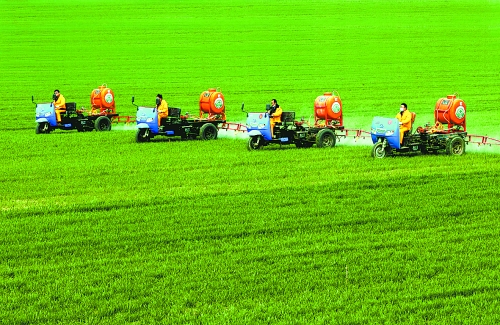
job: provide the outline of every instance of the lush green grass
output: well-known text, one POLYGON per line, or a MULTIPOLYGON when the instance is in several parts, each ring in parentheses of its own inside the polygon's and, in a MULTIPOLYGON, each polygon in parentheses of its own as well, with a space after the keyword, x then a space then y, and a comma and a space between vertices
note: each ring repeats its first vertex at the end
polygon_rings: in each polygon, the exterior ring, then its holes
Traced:
POLYGON ((246 152, 243 141, 226 139, 209 142, 160 142, 138 145, 125 136, 131 132, 89 133, 62 133, 41 137, 18 131, 4 133, 10 140, 22 134, 26 140, 22 153, 11 153, 2 158, 4 192, 1 224, 2 264, 1 317, 15 323, 91 322, 106 323, 140 322, 283 323, 338 323, 451 321, 496 322, 498 303, 498 238, 497 196, 500 156, 478 153, 452 159, 446 156, 404 157, 374 161, 368 155, 369 147, 339 146, 331 150, 311 149, 289 149, 246 152), (36 153, 41 144, 49 145, 43 155, 36 153), (14 164, 9 161, 14 155, 20 160, 14 164))
POLYGON ((417 125, 431 120, 436 99, 457 91, 468 105, 468 129, 473 133, 496 135, 500 114, 496 110, 499 85, 500 3, 492 1, 402 1, 290 1, 214 2, 203 1, 163 2, 111 1, 105 7, 99 2, 58 2, 26 1, 0 4, 1 85, 8 98, 1 108, 0 204, 0 319, 6 324, 241 323, 359 324, 374 323, 449 323, 494 324, 499 322, 498 194, 500 161, 499 150, 471 150, 461 158, 441 155, 371 159, 369 146, 342 142, 332 150, 269 147, 257 152, 247 152, 244 140, 222 138, 215 141, 158 141, 136 145, 133 131, 79 133, 57 131, 49 135, 35 135, 31 93, 42 102, 58 87, 68 99, 87 106, 91 90, 105 81, 115 92, 119 112, 134 114, 129 98, 134 94, 138 103, 151 104, 157 92, 163 92, 170 104, 195 113, 200 92, 219 85, 227 98, 229 120, 244 120, 238 108, 243 100, 249 108, 259 109, 275 96, 285 108, 310 116, 315 96, 335 88, 343 96, 346 127, 368 128, 373 115, 393 115, 403 100, 418 114, 417 125), (66 19, 53 19, 56 11, 66 19))

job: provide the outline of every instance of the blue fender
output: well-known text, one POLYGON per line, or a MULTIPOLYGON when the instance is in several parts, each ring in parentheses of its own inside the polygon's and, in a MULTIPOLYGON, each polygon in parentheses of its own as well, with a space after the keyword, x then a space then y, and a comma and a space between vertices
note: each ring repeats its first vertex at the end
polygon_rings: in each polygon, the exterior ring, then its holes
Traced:
POLYGON ((36 121, 38 123, 42 123, 47 122, 47 123, 49 122, 47 118, 37 118, 36 121))
POLYGON ((140 129, 150 128, 148 124, 146 123, 139 123, 138 125, 137 123, 137 128, 140 129))
POLYGON ((249 137, 260 136, 262 136, 262 133, 260 131, 256 130, 253 130, 248 132, 249 137))

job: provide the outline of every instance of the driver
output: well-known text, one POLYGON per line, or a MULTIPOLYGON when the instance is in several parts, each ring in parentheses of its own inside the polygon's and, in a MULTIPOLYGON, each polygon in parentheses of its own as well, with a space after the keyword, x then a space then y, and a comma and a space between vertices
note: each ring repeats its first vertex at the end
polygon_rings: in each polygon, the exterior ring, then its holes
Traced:
POLYGON ((275 123, 279 123, 281 122, 282 108, 280 108, 279 104, 278 104, 276 99, 272 99, 271 102, 271 106, 269 110, 267 112, 269 115, 270 119, 271 133, 272 137, 274 137, 274 127, 275 123))
POLYGON ((400 139, 400 145, 401 143, 402 145, 403 141, 404 132, 411 130, 411 114, 407 109, 407 104, 403 102, 400 106, 400 111, 396 116, 396 117, 399 121, 400 139))
POLYGON ((158 112, 158 126, 161 126, 161 122, 162 118, 167 118, 168 116, 168 104, 163 98, 161 94, 157 94, 156 101, 156 105, 158 112))
POLYGON ((56 119, 59 124, 61 122, 61 118, 60 114, 66 112, 66 104, 64 96, 60 93, 58 89, 54 90, 53 98, 56 115, 56 119))

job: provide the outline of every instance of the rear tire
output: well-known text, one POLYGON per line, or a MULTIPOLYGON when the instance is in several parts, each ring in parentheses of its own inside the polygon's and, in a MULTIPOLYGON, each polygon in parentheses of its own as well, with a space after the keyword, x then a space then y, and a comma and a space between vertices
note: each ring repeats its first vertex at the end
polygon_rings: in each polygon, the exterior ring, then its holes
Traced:
POLYGON ((329 147, 334 147, 336 143, 336 136, 334 132, 332 130, 328 129, 321 129, 316 136, 316 143, 318 148, 329 147))
POLYGON ((213 140, 217 139, 218 132, 216 126, 210 123, 206 123, 208 124, 204 124, 200 129, 200 138, 203 140, 213 140))
POLYGON ((371 153, 372 157, 375 158, 382 158, 386 157, 387 153, 387 152, 384 147, 382 142, 377 142, 373 147, 371 153))
POLYGON ((140 143, 145 142, 149 142, 150 140, 150 129, 148 128, 144 128, 142 129, 138 129, 136 135, 136 142, 140 143))
POLYGON ((101 116, 96 119, 94 124, 95 128, 95 130, 99 132, 102 131, 110 131, 111 129, 111 121, 108 117, 104 116, 101 116))
POLYGON ((250 151, 257 150, 261 148, 263 144, 263 140, 262 136, 252 136, 254 137, 250 137, 248 141, 247 148, 250 151))
POLYGON ((464 139, 459 136, 455 136, 447 140, 446 145, 446 153, 449 155, 455 155, 459 156, 463 154, 465 151, 465 143, 464 139))

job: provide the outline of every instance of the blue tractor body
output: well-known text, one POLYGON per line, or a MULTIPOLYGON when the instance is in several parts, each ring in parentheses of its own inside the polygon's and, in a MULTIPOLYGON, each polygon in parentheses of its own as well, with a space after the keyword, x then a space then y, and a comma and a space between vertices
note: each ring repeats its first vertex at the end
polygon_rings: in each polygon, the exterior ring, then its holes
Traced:
POLYGON ((158 118, 158 110, 154 107, 144 107, 140 106, 137 110, 136 121, 138 129, 149 129, 153 136, 159 133, 158 118))
POLYGON ((39 123, 49 123, 50 126, 53 127, 57 126, 57 122, 56 118, 55 109, 53 103, 41 103, 36 105, 36 122, 39 123))
POLYGON ((374 144, 380 141, 385 139, 391 148, 400 149, 400 142, 399 121, 395 118, 386 118, 377 116, 373 118, 371 128, 371 137, 374 144))
POLYGON ((268 113, 255 113, 249 112, 247 118, 247 130, 250 137, 258 136, 262 136, 266 141, 272 141, 271 129, 270 118, 268 113))

